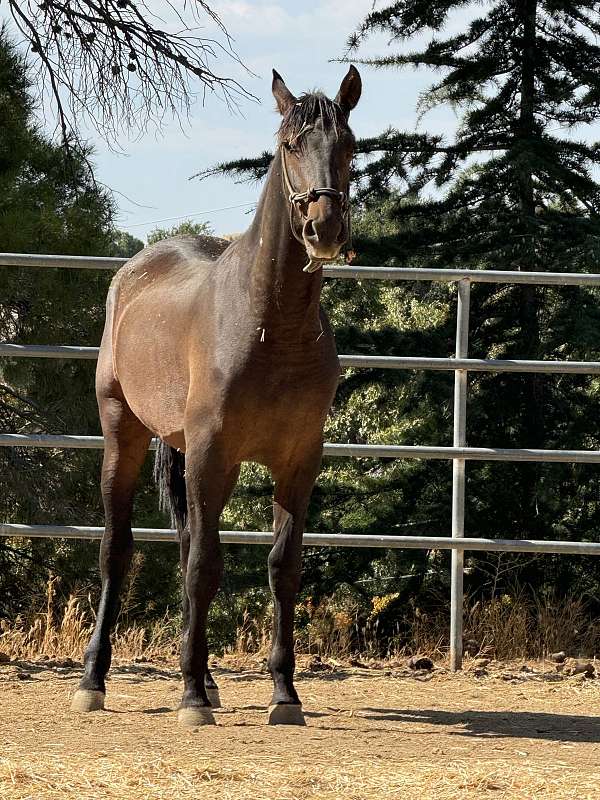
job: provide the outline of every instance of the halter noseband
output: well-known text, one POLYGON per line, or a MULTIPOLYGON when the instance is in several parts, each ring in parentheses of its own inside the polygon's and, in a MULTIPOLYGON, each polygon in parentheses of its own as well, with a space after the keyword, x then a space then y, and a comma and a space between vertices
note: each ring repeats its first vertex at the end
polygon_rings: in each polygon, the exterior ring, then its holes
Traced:
MULTIPOLYGON (((285 152, 285 145, 281 145, 282 176, 285 190, 288 196, 290 227, 293 235, 302 245, 306 246, 302 234, 297 231, 294 221, 294 211, 297 206, 302 222, 306 222, 309 218, 302 211, 301 204, 315 202, 322 196, 328 196, 340 201, 342 213, 348 234, 350 233, 350 211, 347 193, 330 187, 309 188, 306 192, 296 192, 293 187, 289 175, 285 152)), ((321 259, 309 257, 309 262, 302 270, 306 272, 313 272, 320 268, 323 262, 333 259, 321 259)))

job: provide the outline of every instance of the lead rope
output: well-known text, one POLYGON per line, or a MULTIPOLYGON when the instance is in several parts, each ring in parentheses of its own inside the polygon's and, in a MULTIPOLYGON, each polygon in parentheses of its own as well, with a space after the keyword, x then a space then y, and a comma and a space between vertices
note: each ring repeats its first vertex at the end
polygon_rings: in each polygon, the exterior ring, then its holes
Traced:
MULTIPOLYGON (((306 247, 303 237, 297 232, 294 219, 294 211, 297 204, 304 202, 316 202, 320 196, 329 196, 340 200, 348 235, 347 245, 351 240, 351 222, 349 202, 346 193, 329 187, 311 188, 304 192, 296 192, 292 186, 288 171, 284 145, 281 145, 282 176, 285 190, 288 196, 290 229, 296 240, 306 247)), ((309 257, 309 262, 302 270, 311 273, 320 268, 323 263, 332 259, 320 259, 309 257)), ((303 220, 307 220, 299 207, 300 216, 303 220)))

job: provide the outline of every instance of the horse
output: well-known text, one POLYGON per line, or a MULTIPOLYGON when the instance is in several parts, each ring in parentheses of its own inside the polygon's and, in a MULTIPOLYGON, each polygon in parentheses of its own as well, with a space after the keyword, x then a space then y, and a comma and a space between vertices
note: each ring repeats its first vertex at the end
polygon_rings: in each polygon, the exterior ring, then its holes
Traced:
POLYGON ((174 237, 145 248, 118 270, 107 295, 105 324, 96 372, 96 393, 105 446, 101 482, 106 524, 100 547, 101 594, 95 626, 84 656, 84 674, 73 697, 72 710, 84 712, 105 708, 105 679, 111 663, 110 635, 119 610, 119 594, 133 551, 131 516, 136 482, 153 436, 160 438, 156 466, 162 493, 171 507, 180 540, 184 629, 180 661, 184 688, 177 719, 185 726, 215 724, 210 698, 216 688, 208 669, 207 614, 222 578, 223 564, 218 521, 238 479, 241 462, 252 461, 268 467, 274 482, 273 545, 268 557, 269 584, 275 601, 269 669, 274 685, 267 718, 268 724, 304 724, 302 705, 294 685, 294 607, 300 584, 302 539, 308 503, 322 460, 323 428, 339 382, 340 368, 332 329, 320 304, 323 264, 337 258, 349 237, 349 176, 355 141, 347 121, 361 94, 361 77, 351 65, 333 101, 319 91, 294 96, 275 69, 271 88, 281 117, 276 151, 250 228, 214 259, 206 252, 206 243, 194 237, 174 237))

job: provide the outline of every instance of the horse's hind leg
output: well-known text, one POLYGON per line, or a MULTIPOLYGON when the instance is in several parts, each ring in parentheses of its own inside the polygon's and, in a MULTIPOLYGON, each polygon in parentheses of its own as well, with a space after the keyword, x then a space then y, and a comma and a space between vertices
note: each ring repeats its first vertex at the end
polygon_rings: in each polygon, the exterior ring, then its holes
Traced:
POLYGON ((100 548, 100 564, 102 589, 95 627, 84 658, 85 669, 79 688, 73 698, 72 709, 76 711, 93 711, 104 707, 105 687, 105 678, 111 663, 111 651, 110 634, 118 616, 120 590, 129 566, 133 550, 133 540, 131 528, 131 514, 136 482, 148 449, 151 433, 133 414, 122 397, 99 397, 100 414, 105 441, 101 486, 105 512, 105 529, 100 548))

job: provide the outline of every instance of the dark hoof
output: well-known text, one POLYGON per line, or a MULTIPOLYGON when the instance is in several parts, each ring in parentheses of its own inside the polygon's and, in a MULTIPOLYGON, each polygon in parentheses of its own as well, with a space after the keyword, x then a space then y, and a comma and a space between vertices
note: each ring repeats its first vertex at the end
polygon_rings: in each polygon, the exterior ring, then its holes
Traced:
POLYGON ((268 707, 268 725, 297 725, 302 726, 306 725, 301 704, 275 704, 268 707))
POLYGON ((213 709, 221 708, 222 706, 220 699, 219 690, 217 686, 212 687, 207 687, 206 691, 208 699, 213 709))
POLYGON ((216 724, 211 707, 193 706, 188 707, 183 707, 178 709, 178 722, 185 727, 197 727, 205 725, 214 725, 216 724))
POLYGON ((103 692, 96 690, 78 689, 73 696, 71 704, 71 710, 79 713, 83 713, 100 710, 104 710, 105 695, 103 692))

